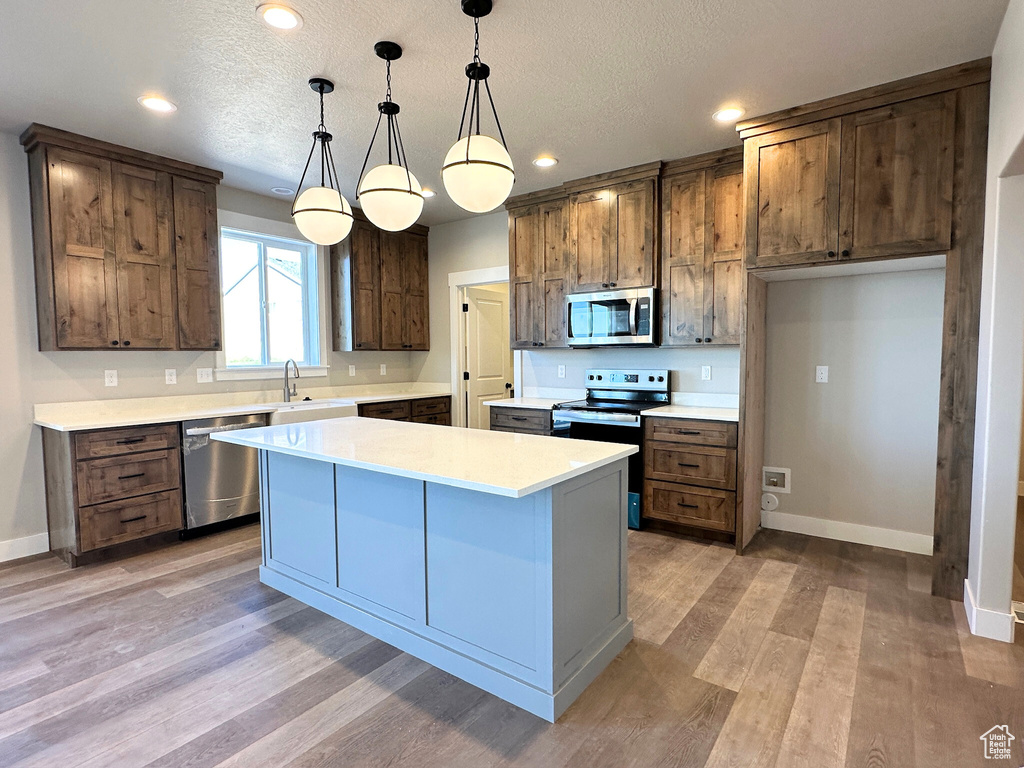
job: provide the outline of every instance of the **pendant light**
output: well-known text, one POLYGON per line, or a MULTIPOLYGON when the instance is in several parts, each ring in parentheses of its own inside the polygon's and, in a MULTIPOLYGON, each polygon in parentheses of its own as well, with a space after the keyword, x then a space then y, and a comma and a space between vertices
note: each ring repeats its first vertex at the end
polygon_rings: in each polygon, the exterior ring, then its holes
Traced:
POLYGON ((320 122, 317 130, 313 132, 313 143, 293 201, 291 213, 297 227, 306 238, 319 245, 333 245, 345 239, 352 229, 353 217, 351 206, 341 193, 330 145, 333 136, 326 131, 324 120, 324 95, 334 91, 334 83, 324 78, 314 77, 309 80, 309 87, 320 95, 320 122), (310 187, 301 191, 318 143, 320 148, 321 181, 319 186, 310 187))
POLYGON ((508 198, 515 180, 514 168, 507 148, 488 83, 490 68, 479 59, 479 20, 490 13, 493 0, 462 0, 462 11, 474 19, 475 31, 474 58, 465 70, 469 81, 463 114, 459 132, 459 139, 446 155, 442 169, 442 177, 446 190, 453 201, 465 210, 476 213, 483 213, 495 209, 508 198), (480 85, 483 81, 500 141, 480 133, 480 85))
POLYGON ((367 218, 380 229, 391 231, 400 231, 406 229, 416 222, 423 210, 424 198, 419 182, 410 171, 398 123, 399 105, 391 100, 391 62, 401 57, 403 48, 396 43, 382 40, 374 46, 375 54, 386 62, 387 86, 385 100, 378 104, 379 116, 360 175, 360 180, 357 190, 357 200, 367 218), (388 163, 376 166, 366 173, 366 167, 382 121, 386 117, 388 163))

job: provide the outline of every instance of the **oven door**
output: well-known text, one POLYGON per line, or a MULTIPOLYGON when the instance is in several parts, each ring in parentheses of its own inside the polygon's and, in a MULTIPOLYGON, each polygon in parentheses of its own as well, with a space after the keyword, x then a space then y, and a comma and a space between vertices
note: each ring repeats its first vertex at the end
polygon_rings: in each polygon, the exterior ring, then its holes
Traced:
POLYGON ((568 345, 573 346, 589 346, 653 344, 654 340, 650 332, 649 309, 651 305, 650 291, 644 290, 630 290, 588 294, 575 294, 566 297, 568 345), (643 318, 641 322, 641 304, 644 308, 643 318))

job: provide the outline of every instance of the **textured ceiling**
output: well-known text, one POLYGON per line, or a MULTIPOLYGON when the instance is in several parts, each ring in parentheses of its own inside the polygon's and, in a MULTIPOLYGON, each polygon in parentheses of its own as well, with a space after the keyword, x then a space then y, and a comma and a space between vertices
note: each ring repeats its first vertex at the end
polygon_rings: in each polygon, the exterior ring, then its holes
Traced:
MULTIPOLYGON (((0 32, 0 131, 18 132, 34 121, 220 169, 230 184, 267 195, 271 186, 297 184, 317 119, 316 99, 305 83, 312 74, 331 77, 339 86, 326 105, 338 170, 350 201, 384 90, 383 63, 372 54, 373 42, 390 38, 405 46, 405 56, 393 66, 394 99, 402 105, 401 124, 412 171, 439 194, 427 203, 422 221, 431 224, 468 216, 445 196, 439 170, 443 156, 456 137, 466 84, 463 68, 472 55, 472 21, 461 13, 458 0, 293 0, 306 23, 290 34, 267 29, 255 15, 256 0, 4 0, 0 32), (155 115, 139 107, 135 99, 146 90, 164 94, 180 106, 173 115, 155 115)), ((550 186, 568 179, 659 159, 673 159, 738 143, 733 129, 713 123, 709 114, 724 102, 738 102, 754 115, 989 55, 1008 0, 585 0, 496 0, 493 14, 481 21, 481 56, 492 68, 491 85, 518 176, 514 195, 550 186), (561 160, 554 169, 538 170, 529 161, 540 153, 552 153, 561 160)))

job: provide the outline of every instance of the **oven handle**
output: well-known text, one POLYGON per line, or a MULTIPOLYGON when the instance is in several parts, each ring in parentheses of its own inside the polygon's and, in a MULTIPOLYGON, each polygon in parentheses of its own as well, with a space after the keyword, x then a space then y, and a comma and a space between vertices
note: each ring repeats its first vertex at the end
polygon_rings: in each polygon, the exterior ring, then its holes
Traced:
POLYGON ((630 336, 635 337, 637 334, 638 320, 639 299, 635 298, 630 299, 629 320, 630 332, 630 336))

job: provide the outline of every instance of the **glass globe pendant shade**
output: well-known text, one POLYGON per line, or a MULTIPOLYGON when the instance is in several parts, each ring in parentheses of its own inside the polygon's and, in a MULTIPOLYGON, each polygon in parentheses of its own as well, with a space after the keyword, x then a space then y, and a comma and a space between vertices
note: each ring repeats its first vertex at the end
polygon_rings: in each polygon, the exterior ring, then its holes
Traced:
POLYGON ((364 175, 359 185, 357 199, 363 212, 370 221, 380 229, 395 232, 404 230, 416 222, 422 212, 424 201, 421 186, 415 176, 404 167, 393 164, 383 164, 373 168, 364 175))
POLYGON ((295 224, 304 237, 319 245, 334 245, 347 237, 353 227, 353 216, 350 204, 337 190, 327 187, 320 186, 308 188, 300 194, 293 205, 292 214, 295 224))
POLYGON ((450 149, 445 158, 442 171, 442 178, 446 191, 453 201, 465 210, 475 213, 483 213, 493 210, 506 201, 511 192, 515 179, 514 169, 511 158, 502 143, 486 135, 472 134, 461 139, 450 149))

